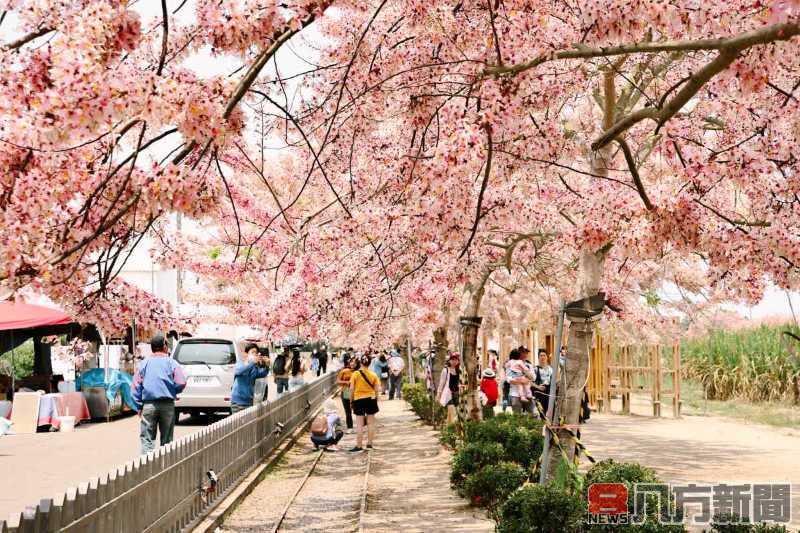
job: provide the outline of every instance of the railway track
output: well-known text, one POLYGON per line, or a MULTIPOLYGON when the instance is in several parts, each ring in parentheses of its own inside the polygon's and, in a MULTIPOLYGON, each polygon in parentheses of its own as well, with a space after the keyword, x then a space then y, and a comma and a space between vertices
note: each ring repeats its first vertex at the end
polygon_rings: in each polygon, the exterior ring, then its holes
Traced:
MULTIPOLYGON (((313 492, 325 492, 330 485, 330 476, 342 471, 344 465, 336 463, 336 458, 346 454, 351 455, 346 452, 327 453, 319 450, 289 499, 271 529, 271 533, 302 530, 311 530, 312 525, 303 523, 303 516, 313 515, 306 500, 315 501, 313 492), (332 472, 319 472, 327 468, 332 472)), ((347 457, 348 462, 363 463, 355 467, 362 469, 359 493, 350 498, 345 494, 337 493, 338 501, 326 504, 328 510, 333 505, 337 516, 322 526, 324 531, 360 532, 364 531, 363 518, 366 510, 372 451, 367 451, 354 456, 347 457)), ((320 507, 316 511, 324 511, 320 507)))

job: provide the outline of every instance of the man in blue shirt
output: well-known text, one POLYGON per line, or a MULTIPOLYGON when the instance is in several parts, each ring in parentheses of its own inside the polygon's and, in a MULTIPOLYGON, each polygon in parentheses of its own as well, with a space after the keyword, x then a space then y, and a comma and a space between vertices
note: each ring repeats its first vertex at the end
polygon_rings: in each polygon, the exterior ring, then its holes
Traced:
POLYGON ((186 387, 186 378, 181 366, 168 355, 165 336, 159 333, 150 340, 152 355, 140 363, 133 381, 133 398, 138 408, 138 413, 141 419, 140 428, 141 454, 147 454, 153 451, 157 430, 160 434, 160 442, 162 446, 172 441, 176 419, 174 403, 177 396, 186 387))
POLYGON ((234 382, 231 397, 231 412, 235 413, 253 405, 254 395, 254 386, 257 379, 266 377, 269 371, 268 360, 259 354, 258 345, 250 343, 245 348, 247 360, 244 362, 237 362, 235 368, 234 382))

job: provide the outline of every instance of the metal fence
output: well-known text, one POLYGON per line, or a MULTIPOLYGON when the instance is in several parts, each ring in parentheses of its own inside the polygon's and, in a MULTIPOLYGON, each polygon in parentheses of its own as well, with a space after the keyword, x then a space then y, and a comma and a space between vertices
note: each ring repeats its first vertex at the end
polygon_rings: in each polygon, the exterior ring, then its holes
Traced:
POLYGON ((270 403, 260 404, 226 418, 138 459, 86 484, 74 494, 66 493, 61 503, 48 499, 22 513, 18 527, 11 527, 0 521, 0 532, 46 532, 55 531, 101 533, 110 532, 176 532, 193 527, 218 500, 224 497, 267 456, 274 450, 284 437, 306 421, 309 414, 333 393, 335 386, 335 373, 330 373, 317 380, 281 397, 270 403), (209 471, 215 472, 218 480, 214 489, 210 491, 209 471))

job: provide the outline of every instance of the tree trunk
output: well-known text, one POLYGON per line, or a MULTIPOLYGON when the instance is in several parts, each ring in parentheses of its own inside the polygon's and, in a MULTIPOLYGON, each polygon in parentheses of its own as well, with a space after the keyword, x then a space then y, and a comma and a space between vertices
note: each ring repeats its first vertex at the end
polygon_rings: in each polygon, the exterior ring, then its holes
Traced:
MULTIPOLYGON (((570 319, 568 331, 568 342, 565 357, 565 372, 559 375, 555 413, 557 413, 557 419, 552 422, 556 425, 578 426, 581 402, 588 372, 589 361, 587 355, 591 347, 593 339, 594 322, 584 321, 580 319, 570 319)), ((557 467, 563 456, 562 449, 566 454, 567 461, 574 461, 576 450, 576 444, 569 430, 565 429, 554 430, 561 448, 552 440, 549 454, 547 479, 554 479, 557 467)), ((576 435, 576 428, 572 428, 571 433, 576 435)))
POLYGON ((460 316, 462 343, 461 359, 464 367, 461 379, 466 388, 460 399, 460 407, 465 417, 474 420, 481 420, 481 405, 478 391, 477 370, 477 345, 478 331, 483 318, 475 316, 460 316))
MULTIPOLYGON (((559 377, 554 424, 572 426, 572 434, 577 433, 583 389, 587 380, 589 363, 588 356, 593 340, 593 321, 586 321, 580 318, 567 316, 569 320, 565 375, 559 373, 559 377)), ((610 247, 610 243, 599 250, 593 250, 583 247, 579 259, 579 290, 578 299, 589 298, 599 293, 605 262, 606 253, 610 247)), ((615 120, 615 108, 617 101, 615 86, 615 70, 610 68, 604 72, 601 89, 603 96, 602 108, 603 116, 602 126, 604 130, 611 128, 615 120)), ((593 173, 602 176, 607 176, 611 155, 610 144, 597 151, 590 151, 590 161, 593 173)), ((575 458, 576 444, 568 429, 560 429, 554 432, 569 461, 575 458)), ((547 479, 553 479, 563 453, 552 441, 547 468, 547 479)))
POLYGON ((441 325, 435 329, 433 333, 434 337, 434 348, 436 354, 432 366, 432 378, 434 390, 438 385, 438 381, 442 368, 444 368, 446 361, 448 349, 448 344, 447 325, 441 325))

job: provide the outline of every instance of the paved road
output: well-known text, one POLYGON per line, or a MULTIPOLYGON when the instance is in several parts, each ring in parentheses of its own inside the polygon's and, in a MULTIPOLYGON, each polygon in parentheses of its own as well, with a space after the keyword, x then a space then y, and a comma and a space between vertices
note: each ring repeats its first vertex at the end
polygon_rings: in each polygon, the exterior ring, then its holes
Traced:
MULTIPOLYGON (((3 482, 0 492, 0 521, 5 520, 13 513, 18 517, 11 522, 16 523, 19 515, 26 506, 35 505, 43 498, 54 498, 60 501, 68 488, 73 492, 80 485, 85 487, 87 480, 96 478, 139 456, 139 418, 129 415, 108 423, 86 423, 79 426, 72 433, 40 433, 29 435, 9 435, 0 437, 0 476, 3 482)), ((176 439, 199 430, 220 417, 189 417, 183 416, 175 430, 176 439)), ((269 381, 269 398, 276 398, 276 389, 270 376, 269 381)), ((307 373, 306 382, 313 378, 312 373, 307 373)))

